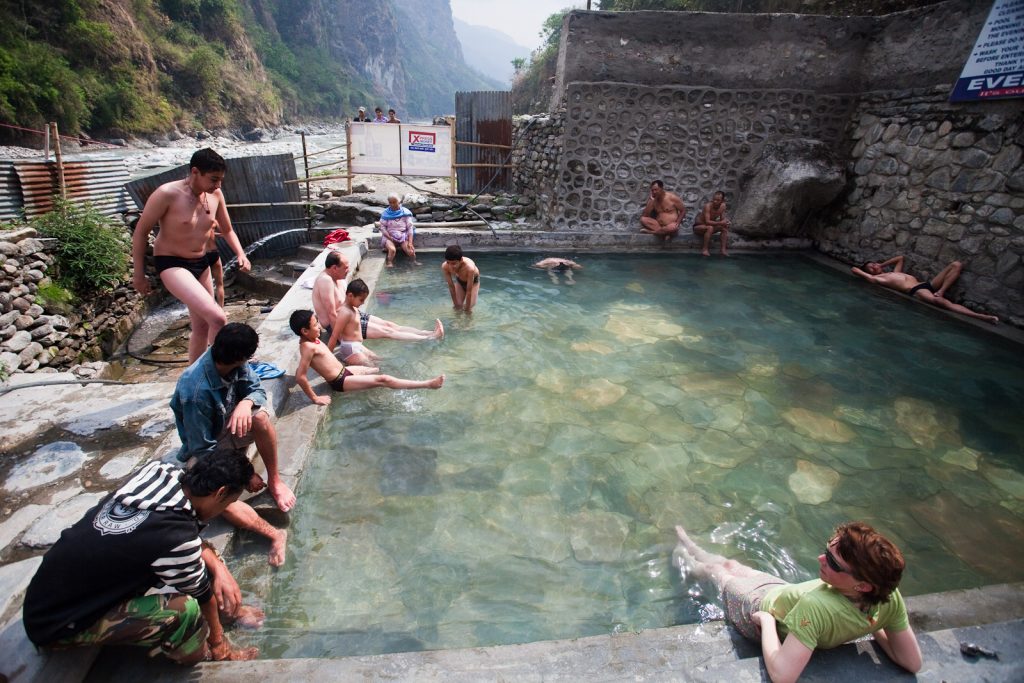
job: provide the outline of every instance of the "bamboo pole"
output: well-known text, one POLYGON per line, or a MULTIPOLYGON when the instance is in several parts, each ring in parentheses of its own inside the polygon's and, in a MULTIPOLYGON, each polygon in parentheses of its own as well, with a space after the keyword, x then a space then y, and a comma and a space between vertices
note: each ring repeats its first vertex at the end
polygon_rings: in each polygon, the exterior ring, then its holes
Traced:
POLYGON ((60 145, 58 127, 56 122, 51 122, 50 126, 52 130, 52 135, 54 147, 58 178, 58 186, 62 199, 67 199, 67 194, 64 173, 62 154, 60 145))
MULTIPOLYGON (((316 176, 312 178, 317 181, 324 180, 328 180, 344 178, 352 179, 354 176, 350 174, 337 174, 339 175, 316 176)), ((282 184, 290 184, 306 182, 305 179, 300 178, 296 179, 282 181, 282 184)))
POLYGON ((304 168, 306 191, 306 200, 310 199, 311 194, 309 178, 309 170, 310 170, 308 162, 306 139, 306 137, 304 129, 301 133, 301 140, 304 168))
POLYGON ((49 161, 50 153, 50 128, 48 124, 45 129, 44 137, 43 156, 43 161, 45 162, 49 161))
MULTIPOLYGON (((321 154, 341 148, 346 146, 345 144, 341 144, 332 147, 317 151, 318 152, 309 153, 307 156, 311 157, 320 155, 321 154)), ((294 158, 297 159, 299 158, 297 154, 294 158)))
POLYGON ((451 134, 452 146, 450 151, 451 165, 450 187, 449 192, 453 194, 457 192, 456 157, 456 147, 458 143, 457 139, 456 122, 456 117, 452 117, 451 124, 451 134))
POLYGON ((514 148, 510 145, 495 144, 464 141, 455 141, 455 145, 460 145, 487 148, 496 148, 510 150, 514 148))
POLYGON ((353 175, 352 168, 352 155, 351 128, 350 122, 346 121, 346 144, 347 166, 347 194, 352 195, 352 179, 353 175))

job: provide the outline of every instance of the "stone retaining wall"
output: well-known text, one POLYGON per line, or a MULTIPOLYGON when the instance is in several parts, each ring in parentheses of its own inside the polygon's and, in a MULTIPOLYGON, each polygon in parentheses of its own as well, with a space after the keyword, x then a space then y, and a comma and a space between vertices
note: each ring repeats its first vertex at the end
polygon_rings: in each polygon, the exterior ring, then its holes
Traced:
POLYGON ((543 222, 549 221, 556 210, 556 196, 554 190, 556 184, 563 148, 565 111, 561 110, 550 114, 530 115, 513 118, 513 138, 515 146, 511 159, 513 166, 512 178, 514 191, 536 202, 538 218, 543 222))
POLYGON ((34 229, 0 232, 0 374, 19 372, 55 372, 83 362, 101 359, 110 354, 127 336, 142 317, 144 310, 144 300, 128 286, 122 285, 109 294, 97 297, 87 302, 79 302, 74 309, 62 313, 44 309, 38 290, 50 283, 49 272, 55 261, 52 240, 38 239, 34 229))
POLYGON ((833 95, 795 90, 724 90, 700 87, 652 87, 620 83, 572 83, 568 89, 563 150, 555 189, 560 205, 550 224, 555 229, 574 230, 585 224, 590 231, 613 232, 635 229, 652 179, 662 179, 669 190, 678 193, 690 210, 685 226, 691 224, 695 207, 709 201, 714 191, 722 189, 729 199, 739 190, 740 175, 755 164, 766 143, 787 138, 813 138, 839 148, 856 98, 850 95, 833 95))
POLYGON ((879 260, 898 253, 907 255, 909 271, 920 278, 932 277, 952 260, 960 260, 965 267, 959 283, 950 293, 951 299, 976 309, 993 313, 1020 327, 1024 325, 1024 111, 1018 102, 996 102, 967 106, 948 103, 948 85, 926 89, 864 94, 851 121, 849 132, 848 188, 836 213, 815 232, 816 245, 822 252, 851 263, 879 260))

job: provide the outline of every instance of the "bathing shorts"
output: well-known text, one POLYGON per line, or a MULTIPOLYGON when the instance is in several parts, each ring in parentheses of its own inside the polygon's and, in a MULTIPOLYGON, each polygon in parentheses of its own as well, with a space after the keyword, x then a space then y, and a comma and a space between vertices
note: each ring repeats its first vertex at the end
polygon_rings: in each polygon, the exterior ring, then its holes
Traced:
POLYGON ((355 354, 363 352, 364 348, 361 341, 353 341, 339 340, 337 346, 336 353, 341 359, 345 359, 355 354))
POLYGON ((184 268, 189 272, 198 280, 209 267, 208 256, 206 255, 196 258, 184 258, 175 256, 163 255, 156 255, 154 258, 154 263, 158 274, 170 268, 184 268))
POLYGON ((910 289, 908 293, 910 296, 914 296, 918 290, 925 289, 934 294, 936 291, 933 285, 929 282, 925 282, 917 285, 910 289))
POLYGON ((753 575, 730 579, 727 583, 723 592, 723 598, 725 605, 726 619, 745 637, 755 642, 760 642, 760 624, 752 619, 753 613, 760 610, 760 605, 768 591, 778 585, 783 585, 787 583, 778 577, 762 572, 758 572, 753 575))
POLYGON ((334 391, 339 392, 344 392, 344 382, 347 377, 353 375, 346 367, 335 379, 329 382, 329 384, 334 391))
MULTIPOLYGON (((456 281, 460 284, 463 289, 468 291, 468 284, 463 280, 457 277, 456 276, 456 281)), ((479 283, 479 274, 474 277, 473 282, 474 284, 479 283)))
POLYGON ((221 259, 219 251, 215 250, 207 251, 205 256, 207 264, 211 267, 218 263, 221 259))

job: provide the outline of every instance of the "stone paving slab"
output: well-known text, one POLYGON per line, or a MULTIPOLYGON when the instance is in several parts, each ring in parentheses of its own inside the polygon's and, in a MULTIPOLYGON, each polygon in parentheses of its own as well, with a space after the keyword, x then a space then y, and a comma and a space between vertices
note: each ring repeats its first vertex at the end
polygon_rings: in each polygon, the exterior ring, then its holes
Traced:
MULTIPOLYGON (((475 683, 482 681, 550 682, 671 681, 758 683, 769 680, 760 656, 738 657, 730 642, 730 631, 721 621, 633 633, 495 647, 328 659, 259 660, 254 662, 204 663, 190 671, 168 664, 150 663, 137 656, 101 659, 86 681, 110 681, 115 674, 156 683, 225 683, 243 680, 284 681, 331 681, 475 683)), ((1024 620, 1019 620, 919 634, 925 667, 914 677, 892 663, 871 640, 815 653, 800 680, 809 683, 844 683, 917 681, 963 681, 1020 682, 1024 677, 1024 620), (999 660, 963 657, 960 642, 972 642, 999 652, 999 660)))

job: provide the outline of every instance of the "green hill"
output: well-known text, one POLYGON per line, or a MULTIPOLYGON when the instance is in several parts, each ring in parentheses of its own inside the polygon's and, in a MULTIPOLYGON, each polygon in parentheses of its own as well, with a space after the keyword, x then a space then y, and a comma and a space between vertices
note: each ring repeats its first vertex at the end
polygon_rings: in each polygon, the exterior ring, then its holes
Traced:
POLYGON ((164 132, 176 127, 183 129, 264 127, 305 118, 337 118, 352 115, 359 105, 393 107, 403 116, 427 116, 453 111, 455 90, 493 89, 498 85, 466 66, 455 35, 448 0, 379 0, 373 4, 354 0, 32 0, 0 0, 0 121, 36 128, 55 119, 63 131, 119 136, 164 132))

